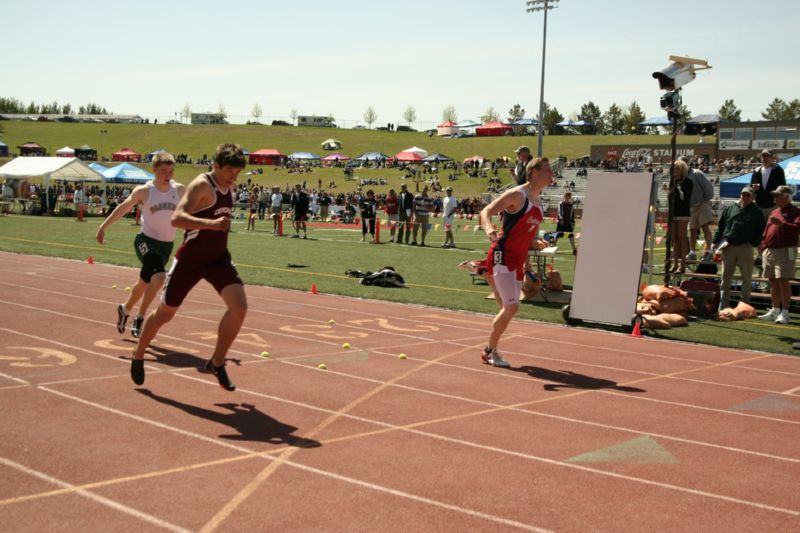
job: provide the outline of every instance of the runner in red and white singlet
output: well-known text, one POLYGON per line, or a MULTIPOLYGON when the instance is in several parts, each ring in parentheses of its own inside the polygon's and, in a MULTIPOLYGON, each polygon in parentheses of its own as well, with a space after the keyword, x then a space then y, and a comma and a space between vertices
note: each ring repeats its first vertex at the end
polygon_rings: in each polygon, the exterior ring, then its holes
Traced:
POLYGON ((186 230, 183 242, 178 251, 168 274, 161 304, 146 320, 133 356, 131 374, 133 381, 138 385, 143 384, 145 378, 143 360, 146 349, 161 327, 171 320, 188 293, 200 280, 205 279, 217 290, 228 308, 220 323, 216 346, 212 358, 205 364, 205 369, 216 376, 221 387, 229 391, 236 390, 225 369, 225 357, 245 318, 247 307, 243 284, 232 262, 227 246, 234 200, 233 189, 239 174, 246 164, 241 147, 234 144, 219 145, 214 157, 213 172, 200 175, 189 185, 172 218, 172 225, 186 230))
POLYGON ((497 349, 500 338, 518 309, 520 292, 522 288, 530 246, 538 234, 538 228, 543 219, 543 213, 538 195, 551 183, 553 172, 547 158, 533 158, 526 166, 527 183, 508 190, 481 211, 481 225, 492 242, 487 255, 487 271, 484 276, 492 288, 500 310, 494 320, 488 344, 481 354, 482 361, 494 366, 505 367, 510 366, 499 354, 497 349), (502 231, 498 232, 491 219, 501 213, 503 214, 502 231))

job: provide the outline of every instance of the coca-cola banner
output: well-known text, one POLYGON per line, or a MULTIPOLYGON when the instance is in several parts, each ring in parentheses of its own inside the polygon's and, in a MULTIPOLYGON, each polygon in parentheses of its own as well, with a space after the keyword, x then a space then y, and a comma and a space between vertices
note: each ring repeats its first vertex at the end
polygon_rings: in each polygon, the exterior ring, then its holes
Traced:
MULTIPOLYGON (((618 145, 592 145, 590 154, 593 161, 597 161, 623 159, 628 160, 633 159, 647 162, 661 163, 670 161, 672 152, 669 144, 641 145, 616 144, 618 145)), ((676 148, 676 157, 685 156, 689 157, 702 156, 712 159, 715 155, 716 146, 712 144, 682 145, 678 144, 676 148)))

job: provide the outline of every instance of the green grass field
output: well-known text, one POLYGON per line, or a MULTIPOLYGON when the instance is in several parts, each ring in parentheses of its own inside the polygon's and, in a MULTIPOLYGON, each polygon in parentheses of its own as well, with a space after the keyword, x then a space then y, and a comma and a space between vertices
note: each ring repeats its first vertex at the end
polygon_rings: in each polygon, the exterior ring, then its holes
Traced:
MULTIPOLYGON (((455 268, 462 260, 482 258, 489 245, 481 233, 459 230, 456 234, 457 250, 444 250, 438 247, 443 241, 443 231, 434 231, 428 240, 429 248, 422 248, 391 244, 372 245, 359 242, 361 232, 347 229, 311 228, 309 240, 271 237, 271 224, 259 221, 256 232, 245 232, 244 221, 237 220, 230 238, 230 246, 234 259, 246 283, 305 291, 315 282, 322 293, 376 299, 493 314, 497 310, 494 301, 484 299, 491 292, 485 285, 472 285, 469 275, 455 268), (390 264, 403 275, 409 287, 405 289, 390 289, 361 286, 357 280, 343 276, 346 269, 373 271, 390 264), (290 264, 306 266, 294 269, 290 264)), ((85 261, 90 254, 98 262, 139 267, 132 246, 133 237, 138 230, 127 218, 109 229, 106 246, 99 245, 93 238, 101 219, 92 217, 82 224, 68 218, 14 216, 0 217, 0 250, 18 253, 64 257, 85 261)), ((746 322, 726 323, 709 321, 693 322, 690 326, 659 333, 659 337, 745 349, 753 349, 792 354, 791 339, 798 340, 797 325, 783 326, 751 320, 746 322)), ((562 324, 561 305, 537 303, 521 305, 519 317, 562 324)), ((573 280, 574 260, 566 240, 562 240, 555 265, 568 285, 573 280)), ((130 285, 135 281, 131 271, 131 279, 119 279, 119 286, 130 285)), ((657 250, 656 259, 663 262, 663 250, 657 250)), ((546 223, 543 229, 552 229, 552 224, 546 223)))
MULTIPOLYGON (((514 157, 513 150, 522 143, 535 149, 537 139, 532 136, 448 139, 415 132, 384 132, 372 130, 240 125, 159 125, 94 124, 5 121, 0 124, 4 130, 2 139, 14 153, 17 146, 27 141, 34 141, 47 148, 51 154, 65 145, 75 147, 88 144, 98 149, 100 155, 110 157, 113 152, 123 147, 130 147, 143 154, 162 147, 174 153, 185 153, 194 159, 205 154, 211 155, 220 142, 235 142, 252 151, 262 148, 276 148, 286 155, 298 151, 308 151, 324 156, 320 143, 332 137, 342 141, 344 154, 354 158, 366 151, 381 151, 391 156, 411 146, 419 146, 431 153, 440 152, 460 161, 475 154, 494 159, 498 156, 514 157), (108 130, 108 135, 102 135, 100 130, 108 130)), ((576 158, 588 154, 592 144, 638 143, 643 144, 669 143, 667 136, 602 136, 564 135, 544 137, 544 154, 551 158, 563 155, 569 158, 576 158)), ((256 184, 285 186, 307 180, 315 188, 320 179, 326 188, 330 181, 336 181, 339 191, 355 190, 356 181, 345 182, 341 169, 316 169, 311 174, 291 175, 285 170, 264 167, 264 174, 251 176, 256 184)), ((487 179, 462 178, 453 184, 456 196, 476 196, 486 191, 487 179)), ((375 187, 377 193, 388 192, 389 187, 399 187, 401 172, 393 169, 359 170, 355 175, 365 178, 383 177, 390 180, 387 187, 375 187)), ((185 184, 204 169, 194 165, 177 165, 175 178, 185 184)), ((698 137, 679 137, 679 143, 695 143, 698 137)), ((511 181, 508 172, 501 170, 500 176, 503 181, 511 181)), ((440 173, 440 180, 446 181, 447 174, 440 173)))

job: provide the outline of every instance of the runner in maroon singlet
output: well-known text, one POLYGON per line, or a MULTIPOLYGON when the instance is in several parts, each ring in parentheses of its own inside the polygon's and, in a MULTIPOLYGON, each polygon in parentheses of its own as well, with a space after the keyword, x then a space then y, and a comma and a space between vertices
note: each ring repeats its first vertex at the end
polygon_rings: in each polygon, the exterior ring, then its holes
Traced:
POLYGON ((136 385, 144 384, 144 352, 161 327, 171 320, 190 290, 202 279, 207 280, 218 292, 228 308, 221 321, 213 357, 206 363, 205 369, 216 376, 221 387, 232 392, 236 388, 228 377, 225 367, 225 356, 240 330, 247 311, 247 304, 243 284, 232 262, 227 243, 234 203, 233 188, 240 172, 246 163, 241 147, 234 144, 221 144, 216 150, 212 172, 202 174, 192 181, 176 209, 172 219, 173 226, 186 230, 183 243, 178 250, 168 275, 161 302, 158 308, 147 317, 132 359, 131 376, 136 385))
POLYGON ((529 161, 525 169, 528 182, 508 190, 481 211, 481 225, 492 242, 487 255, 487 272, 484 276, 492 288, 500 310, 494 320, 488 344, 481 353, 481 357, 484 362, 498 367, 510 366, 499 354, 497 349, 500 338, 518 309, 520 292, 523 284, 526 267, 529 263, 528 252, 531 244, 538 234, 538 228, 543 219, 543 213, 539 198, 543 189, 551 183, 553 172, 547 158, 535 158, 529 161), (499 232, 490 219, 503 212, 502 231, 499 232))

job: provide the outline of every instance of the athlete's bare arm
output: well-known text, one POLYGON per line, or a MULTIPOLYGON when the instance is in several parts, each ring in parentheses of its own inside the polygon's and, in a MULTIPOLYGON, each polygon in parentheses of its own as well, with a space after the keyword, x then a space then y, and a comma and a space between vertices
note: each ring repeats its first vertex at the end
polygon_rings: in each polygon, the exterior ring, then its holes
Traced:
POLYGON ((97 241, 101 244, 105 244, 105 232, 109 226, 130 212, 137 205, 143 204, 147 201, 149 194, 147 185, 140 185, 133 189, 132 193, 124 201, 118 205, 104 221, 99 228, 96 234, 97 241))
POLYGON ((519 210, 523 204, 524 200, 521 193, 517 189, 512 189, 507 191, 486 206, 481 212, 481 224, 486 234, 491 241, 496 241, 499 237, 498 232, 492 221, 492 217, 503 211, 514 213, 519 210))
POLYGON ((215 198, 213 188, 203 176, 199 176, 188 185, 172 217, 172 225, 178 228, 190 230, 205 230, 228 231, 230 227, 230 219, 224 216, 213 219, 198 218, 191 214, 213 205, 215 198))

